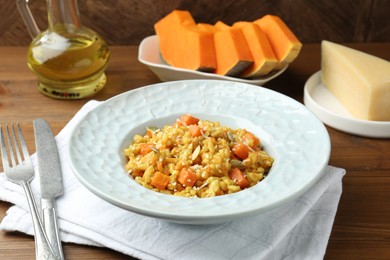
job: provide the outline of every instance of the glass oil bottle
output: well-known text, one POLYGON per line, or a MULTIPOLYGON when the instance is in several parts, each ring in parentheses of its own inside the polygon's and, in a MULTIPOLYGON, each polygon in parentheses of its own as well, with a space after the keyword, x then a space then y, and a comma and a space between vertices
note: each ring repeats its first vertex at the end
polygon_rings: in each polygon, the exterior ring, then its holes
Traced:
POLYGON ((79 99, 91 96, 103 88, 106 82, 106 78, 105 71, 107 67, 110 55, 108 46, 102 37, 92 30, 80 24, 77 0, 47 0, 48 18, 48 29, 42 32, 39 29, 28 7, 27 2, 18 1, 18 7, 31 36, 33 40, 28 48, 27 61, 29 67, 38 79, 38 90, 49 97, 60 99, 79 99))

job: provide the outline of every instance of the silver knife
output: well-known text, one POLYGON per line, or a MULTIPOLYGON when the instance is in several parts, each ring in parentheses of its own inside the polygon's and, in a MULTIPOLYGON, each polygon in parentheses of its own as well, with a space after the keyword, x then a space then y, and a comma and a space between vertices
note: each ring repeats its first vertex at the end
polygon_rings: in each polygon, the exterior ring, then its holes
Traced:
POLYGON ((46 121, 42 119, 37 119, 33 121, 38 165, 41 193, 41 204, 44 228, 47 236, 55 253, 62 259, 64 259, 57 220, 57 215, 55 203, 55 198, 63 193, 61 166, 56 143, 52 130, 46 121))

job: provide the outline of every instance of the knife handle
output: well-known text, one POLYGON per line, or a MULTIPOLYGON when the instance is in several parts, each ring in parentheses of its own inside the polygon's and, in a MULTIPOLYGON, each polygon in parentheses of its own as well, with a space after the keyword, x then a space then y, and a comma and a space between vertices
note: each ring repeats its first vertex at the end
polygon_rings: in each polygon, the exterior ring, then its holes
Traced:
POLYGON ((43 221, 44 228, 49 241, 55 253, 60 256, 60 259, 63 260, 64 258, 63 252, 62 250, 62 246, 59 234, 59 229, 57 221, 57 214, 55 206, 55 202, 52 200, 41 199, 42 206, 41 204, 42 211, 43 221))
POLYGON ((43 226, 41 220, 38 215, 37 209, 33 195, 30 187, 29 182, 23 181, 19 183, 23 188, 26 194, 27 199, 31 214, 34 228, 35 243, 36 251, 36 259, 44 259, 57 260, 59 255, 55 253, 44 231, 43 226))

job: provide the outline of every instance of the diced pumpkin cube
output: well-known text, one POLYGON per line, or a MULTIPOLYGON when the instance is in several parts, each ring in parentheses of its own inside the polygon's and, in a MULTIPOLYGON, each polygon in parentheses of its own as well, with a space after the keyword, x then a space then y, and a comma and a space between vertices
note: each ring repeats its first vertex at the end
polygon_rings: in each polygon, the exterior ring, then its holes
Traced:
POLYGON ((190 126, 188 125, 198 124, 199 120, 199 119, 189 114, 183 114, 180 118, 180 122, 186 124, 184 125, 190 126))
POLYGON ((246 159, 248 157, 249 151, 249 147, 247 145, 240 142, 238 142, 231 149, 234 155, 241 159, 246 159))
POLYGON ((192 187, 195 183, 197 179, 196 173, 190 169, 188 168, 183 168, 180 172, 178 178, 177 177, 178 182, 182 184, 184 186, 188 186, 192 187))
POLYGON ((139 153, 144 156, 153 151, 152 150, 152 149, 150 144, 142 143, 140 146, 140 148, 139 153))
POLYGON ((190 135, 193 137, 197 137, 202 135, 201 128, 197 125, 190 125, 189 128, 190 135))
POLYGON ((156 172, 154 176, 151 181, 151 185, 158 189, 162 190, 166 189, 167 184, 168 185, 170 178, 169 176, 160 172, 156 172))
POLYGON ((241 189, 243 189, 249 186, 250 183, 249 182, 246 177, 241 171, 241 170, 237 168, 233 168, 229 173, 229 177, 236 182, 238 186, 240 186, 241 189))

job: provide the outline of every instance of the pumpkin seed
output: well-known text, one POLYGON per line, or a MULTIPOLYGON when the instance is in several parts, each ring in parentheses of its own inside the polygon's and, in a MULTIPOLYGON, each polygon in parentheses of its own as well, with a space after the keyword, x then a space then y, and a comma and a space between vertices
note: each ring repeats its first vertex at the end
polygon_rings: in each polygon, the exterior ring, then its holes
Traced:
POLYGON ((244 168, 244 166, 240 160, 232 159, 230 162, 232 166, 237 168, 242 169, 244 168))
POLYGON ((147 125, 146 130, 154 131, 160 129, 158 127, 152 126, 148 126, 147 125))
POLYGON ((160 152, 156 147, 152 146, 149 147, 155 152, 157 153, 161 153, 160 152))

